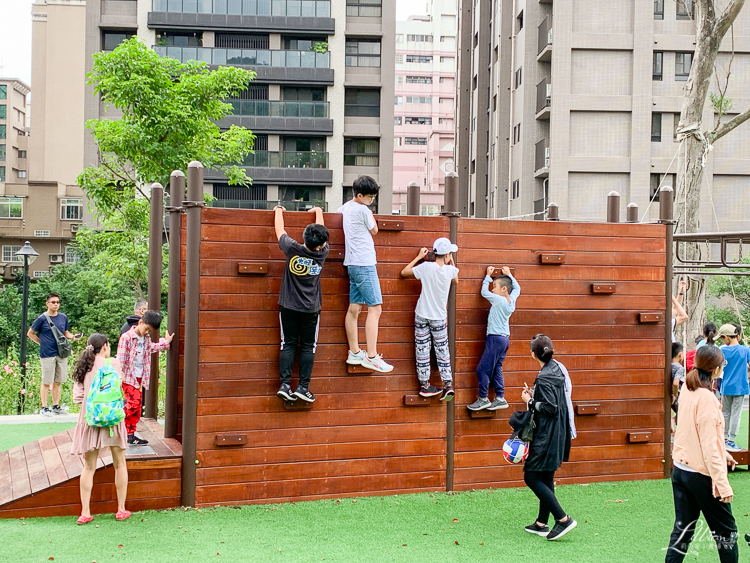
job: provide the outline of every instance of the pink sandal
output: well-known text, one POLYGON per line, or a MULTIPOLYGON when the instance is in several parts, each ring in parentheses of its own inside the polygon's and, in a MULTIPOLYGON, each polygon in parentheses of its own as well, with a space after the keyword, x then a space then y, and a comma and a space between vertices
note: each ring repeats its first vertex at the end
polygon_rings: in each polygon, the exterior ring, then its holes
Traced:
POLYGON ((117 521, 118 520, 124 520, 128 519, 131 515, 132 514, 131 512, 127 510, 122 510, 124 511, 118 511, 115 516, 117 521))
POLYGON ((88 516, 88 517, 81 515, 77 520, 77 524, 79 525, 83 525, 88 523, 94 520, 93 516, 88 516))

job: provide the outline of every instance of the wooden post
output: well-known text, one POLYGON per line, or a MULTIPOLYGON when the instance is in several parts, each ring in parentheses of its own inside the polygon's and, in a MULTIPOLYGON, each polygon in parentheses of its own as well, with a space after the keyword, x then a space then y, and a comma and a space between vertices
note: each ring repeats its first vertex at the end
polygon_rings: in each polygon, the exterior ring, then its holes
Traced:
MULTIPOLYGON (((446 174, 445 181, 445 202, 443 215, 449 216, 449 237, 452 243, 456 244, 457 236, 458 220, 460 216, 459 207, 459 178, 457 173, 451 171, 446 174)), ((455 418, 455 394, 454 399, 446 403, 446 492, 452 492, 454 480, 455 418)), ((452 373, 455 387, 456 381, 456 286, 451 283, 448 302, 448 334, 452 373)), ((456 262, 459 256, 455 256, 456 262)))
POLYGON ((670 478, 672 461, 671 444, 671 391, 672 387, 671 359, 672 331, 671 327, 673 260, 673 201, 674 193, 672 187, 665 186, 660 189, 659 195, 660 199, 660 222, 666 226, 666 239, 665 243, 666 257, 665 286, 665 358, 664 381, 664 478, 670 478))
POLYGON ((547 220, 552 221, 559 221, 559 206, 555 203, 550 203, 548 207, 547 220))
MULTIPOLYGON (((161 313, 161 280, 162 276, 163 236, 164 189, 160 183, 153 183, 151 190, 149 239, 148 282, 148 305, 150 310, 161 313)), ((154 419, 158 417, 159 358, 161 355, 157 352, 151 355, 150 384, 146 391, 145 404, 145 417, 154 419)), ((152 341, 159 342, 159 330, 153 330, 151 334, 152 341)))
POLYGON ((191 507, 195 505, 196 470, 198 462, 196 452, 197 430, 197 393, 199 349, 200 251, 201 223, 201 209, 203 205, 203 165, 197 161, 191 161, 188 166, 188 200, 182 204, 187 210, 186 255, 185 314, 184 347, 182 443, 183 452, 181 490, 182 494, 182 505, 191 507))
POLYGON ((407 215, 420 215, 420 185, 416 182, 410 182, 407 187, 407 215))
POLYGON ((610 191, 607 197, 607 222, 612 223, 619 223, 620 211, 620 194, 616 191, 610 191))
POLYGON ((167 330, 174 335, 173 343, 169 350, 167 357, 164 434, 166 438, 176 438, 178 414, 177 407, 177 396, 179 375, 180 303, 181 288, 180 279, 181 247, 181 226, 182 208, 185 192, 185 174, 179 170, 174 170, 170 177, 170 206, 165 209, 169 212, 169 255, 168 278, 168 325, 167 330))
POLYGON ((626 221, 629 223, 638 223, 639 208, 637 203, 632 202, 627 205, 627 212, 626 221))

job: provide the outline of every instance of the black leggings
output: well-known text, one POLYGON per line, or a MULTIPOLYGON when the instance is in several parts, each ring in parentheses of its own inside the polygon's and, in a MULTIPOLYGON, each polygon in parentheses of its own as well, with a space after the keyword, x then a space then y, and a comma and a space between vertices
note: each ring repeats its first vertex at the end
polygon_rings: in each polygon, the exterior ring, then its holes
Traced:
POLYGON ((279 359, 281 383, 289 384, 291 380, 293 363, 295 358, 296 349, 300 347, 299 378, 299 385, 305 388, 309 387, 317 343, 319 320, 319 313, 304 313, 280 307, 282 345, 279 359))
POLYGON ((540 500, 540 506, 537 521, 546 525, 551 511, 555 519, 559 521, 565 518, 566 514, 561 507, 554 494, 554 471, 524 471, 524 480, 526 484, 540 500))

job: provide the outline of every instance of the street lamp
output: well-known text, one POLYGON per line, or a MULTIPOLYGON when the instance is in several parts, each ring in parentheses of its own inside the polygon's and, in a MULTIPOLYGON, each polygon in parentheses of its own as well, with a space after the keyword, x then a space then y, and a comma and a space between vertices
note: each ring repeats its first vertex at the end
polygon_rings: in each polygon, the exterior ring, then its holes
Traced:
POLYGON ((24 266, 23 275, 22 319, 21 328, 21 335, 19 359, 21 368, 21 377, 22 387, 19 393, 18 414, 22 414, 24 409, 26 384, 26 363, 27 346, 28 300, 28 269, 30 264, 34 262, 39 253, 34 250, 29 241, 26 241, 19 251, 15 253, 16 256, 23 257, 24 266))

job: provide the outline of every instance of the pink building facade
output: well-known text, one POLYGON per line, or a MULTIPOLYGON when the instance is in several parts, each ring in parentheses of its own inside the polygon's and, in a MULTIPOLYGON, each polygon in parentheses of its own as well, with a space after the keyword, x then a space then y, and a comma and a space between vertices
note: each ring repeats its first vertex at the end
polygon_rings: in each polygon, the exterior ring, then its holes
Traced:
POLYGON ((430 0, 427 4, 428 15, 410 16, 407 21, 397 21, 396 40, 394 131, 393 212, 406 214, 407 185, 416 181, 421 187, 421 214, 435 214, 440 212, 444 199, 444 174, 454 169, 457 10, 455 0, 430 0))

